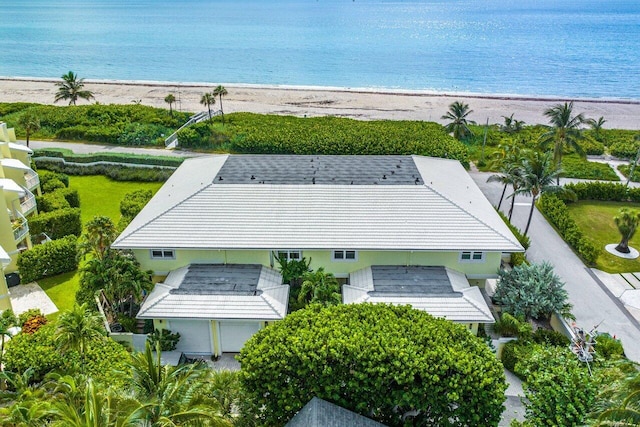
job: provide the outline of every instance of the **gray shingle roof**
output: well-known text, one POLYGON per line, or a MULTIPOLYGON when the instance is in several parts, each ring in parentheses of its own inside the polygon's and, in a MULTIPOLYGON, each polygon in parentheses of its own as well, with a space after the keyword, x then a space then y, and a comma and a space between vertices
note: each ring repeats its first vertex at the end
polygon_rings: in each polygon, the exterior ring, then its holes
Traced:
POLYGON ((343 285, 343 302, 347 304, 352 303, 387 303, 401 305, 410 305, 414 308, 425 311, 434 316, 462 323, 494 323, 494 318, 478 287, 470 286, 464 274, 446 267, 398 266, 370 266, 350 274, 349 285, 343 285), (398 273, 396 278, 391 278, 394 272, 398 273))
MULTIPOLYGON (((372 165, 390 166, 401 160, 414 163, 425 184, 366 185, 324 184, 309 185, 289 184, 245 184, 221 185, 213 183, 227 162, 240 163, 245 156, 215 156, 185 161, 158 193, 117 239, 113 246, 117 248, 262 249, 286 248, 307 249, 400 250, 451 251, 469 250, 514 252, 523 249, 458 161, 412 156, 390 156, 388 163, 381 156, 365 161, 362 156, 321 156, 323 164, 348 164, 359 161, 372 165)), ((261 165, 268 161, 287 163, 292 170, 308 167, 309 156, 249 156, 249 160, 259 157, 266 158, 261 165)), ((368 176, 381 175, 380 170, 368 176)))
POLYGON ((315 397, 303 407, 284 427, 384 427, 384 425, 368 418, 321 399, 315 397))

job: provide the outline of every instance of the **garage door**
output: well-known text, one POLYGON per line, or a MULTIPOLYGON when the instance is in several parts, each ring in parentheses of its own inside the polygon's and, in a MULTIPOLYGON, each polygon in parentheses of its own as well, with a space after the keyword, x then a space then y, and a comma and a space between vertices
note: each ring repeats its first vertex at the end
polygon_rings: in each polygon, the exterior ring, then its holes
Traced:
POLYGON ((169 323, 169 329, 173 332, 179 332, 181 337, 175 350, 187 353, 194 353, 211 354, 213 353, 211 344, 210 321, 206 320, 171 320, 169 323))
POLYGON ((257 322, 236 322, 220 321, 220 329, 221 351, 224 352, 239 352, 242 348, 247 340, 257 332, 260 328, 260 324, 257 322))

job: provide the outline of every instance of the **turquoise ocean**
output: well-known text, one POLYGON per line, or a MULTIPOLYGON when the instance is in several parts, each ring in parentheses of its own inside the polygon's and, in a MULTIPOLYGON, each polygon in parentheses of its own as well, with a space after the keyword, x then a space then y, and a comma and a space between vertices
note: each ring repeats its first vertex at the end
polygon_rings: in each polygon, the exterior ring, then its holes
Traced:
POLYGON ((88 79, 107 79, 350 87, 579 97, 640 99, 640 1, 634 0, 277 0, 2 0, 0 11, 0 76, 57 77, 71 70, 88 79))

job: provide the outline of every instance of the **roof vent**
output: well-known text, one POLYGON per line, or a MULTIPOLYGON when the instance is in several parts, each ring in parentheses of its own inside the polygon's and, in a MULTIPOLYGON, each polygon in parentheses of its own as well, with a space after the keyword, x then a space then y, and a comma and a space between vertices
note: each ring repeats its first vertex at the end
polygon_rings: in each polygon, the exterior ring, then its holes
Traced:
POLYGON ((219 176, 218 180, 221 181, 223 180, 222 176, 219 176))
POLYGON ((382 179, 385 180, 387 179, 386 173, 385 175, 384 173, 382 179))
POLYGON ((415 179, 415 183, 417 186, 420 182, 420 179, 418 178, 415 179))
POLYGON ((312 180, 312 184, 315 184, 315 177, 313 177, 312 180))
POLYGON ((251 175, 250 179, 253 180, 255 180, 256 179, 254 175, 251 175))

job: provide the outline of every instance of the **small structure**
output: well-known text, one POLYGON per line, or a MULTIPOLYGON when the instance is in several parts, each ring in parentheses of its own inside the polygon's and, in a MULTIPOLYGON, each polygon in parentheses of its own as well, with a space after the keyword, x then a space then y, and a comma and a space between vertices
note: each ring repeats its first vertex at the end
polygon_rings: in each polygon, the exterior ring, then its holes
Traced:
POLYGON ((467 325, 471 331, 476 334, 480 323, 494 323, 494 318, 478 287, 470 286, 465 274, 443 266, 386 266, 374 265, 349 274, 349 285, 343 286, 343 302, 347 304, 367 302, 374 303, 408 304, 417 309, 425 311, 432 315, 467 325))
POLYGON ((284 427, 384 427, 384 425, 361 415, 355 413, 339 406, 321 399, 315 397, 305 405, 284 427))

